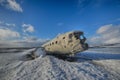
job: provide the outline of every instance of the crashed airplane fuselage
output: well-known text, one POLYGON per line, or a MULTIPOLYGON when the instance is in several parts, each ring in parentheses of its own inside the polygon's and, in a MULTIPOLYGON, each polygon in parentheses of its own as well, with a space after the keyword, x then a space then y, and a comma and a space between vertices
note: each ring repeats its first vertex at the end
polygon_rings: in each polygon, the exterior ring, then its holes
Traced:
POLYGON ((55 38, 48 42, 42 45, 42 46, 44 49, 46 53, 46 54, 53 55, 65 55, 70 56, 76 54, 76 53, 84 51, 88 49, 88 45, 89 44, 85 43, 86 39, 84 36, 82 31, 72 31, 70 32, 69 32, 59 35, 55 38))

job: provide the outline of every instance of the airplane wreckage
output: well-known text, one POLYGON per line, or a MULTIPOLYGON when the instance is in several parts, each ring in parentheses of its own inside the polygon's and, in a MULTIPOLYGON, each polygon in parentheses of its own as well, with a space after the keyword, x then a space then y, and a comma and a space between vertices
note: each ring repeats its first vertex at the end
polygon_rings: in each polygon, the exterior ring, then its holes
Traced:
MULTIPOLYGON (((42 49, 42 52, 43 50, 45 54, 43 55, 52 55, 56 57, 61 58, 63 59, 68 57, 73 56, 78 53, 84 51, 88 49, 88 44, 84 41, 86 41, 86 37, 85 39, 84 34, 82 31, 70 31, 72 32, 67 32, 63 34, 58 35, 58 36, 44 44, 40 47, 38 47, 42 49)), ((36 52, 38 48, 35 49, 35 50, 31 52, 32 53, 27 55, 27 56, 32 58, 33 59, 38 58, 36 57, 40 57, 34 53, 36 52)))

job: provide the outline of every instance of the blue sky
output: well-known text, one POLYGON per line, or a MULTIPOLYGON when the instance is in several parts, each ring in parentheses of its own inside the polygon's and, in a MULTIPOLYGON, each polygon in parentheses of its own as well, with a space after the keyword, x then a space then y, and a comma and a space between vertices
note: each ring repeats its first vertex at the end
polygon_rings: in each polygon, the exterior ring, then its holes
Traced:
MULTIPOLYGON (((92 40, 98 38, 100 39, 103 34, 98 32, 101 28, 105 27, 106 28, 107 26, 112 29, 114 27, 118 29, 120 29, 120 28, 118 28, 120 25, 120 0, 1 0, 0 3, 0 28, 2 32, 3 32, 0 36, 2 36, 0 40, 3 40, 8 39, 6 40, 13 39, 22 39, 31 37, 32 38, 49 39, 47 38, 51 39, 54 38, 57 34, 73 30, 79 30, 84 31, 86 37, 91 39, 92 40), (12 38, 5 38, 11 35, 9 35, 9 33, 12 33, 11 37, 14 37, 12 38), (8 33, 4 33, 7 30, 5 29, 10 30, 6 32, 8 33)), ((120 33, 115 33, 115 35, 118 35, 120 33)))

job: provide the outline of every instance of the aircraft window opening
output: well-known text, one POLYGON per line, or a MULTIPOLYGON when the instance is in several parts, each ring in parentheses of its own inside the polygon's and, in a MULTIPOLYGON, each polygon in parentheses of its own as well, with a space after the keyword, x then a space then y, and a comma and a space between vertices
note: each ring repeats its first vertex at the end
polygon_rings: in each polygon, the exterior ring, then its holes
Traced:
POLYGON ((65 39, 65 37, 62 38, 65 39))
POLYGON ((54 42, 51 43, 54 45, 54 42))
POLYGON ((83 36, 81 34, 80 39, 83 39, 83 36))
POLYGON ((56 40, 56 45, 58 43, 56 40))
POLYGON ((73 35, 71 34, 69 34, 69 38, 72 38, 73 35))

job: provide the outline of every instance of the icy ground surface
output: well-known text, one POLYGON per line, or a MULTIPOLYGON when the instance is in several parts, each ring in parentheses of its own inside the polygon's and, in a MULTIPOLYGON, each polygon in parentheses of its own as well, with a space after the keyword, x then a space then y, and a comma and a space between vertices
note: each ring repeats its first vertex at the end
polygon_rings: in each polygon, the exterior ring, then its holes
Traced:
MULTIPOLYGON (((105 49, 91 49, 75 56, 80 57, 78 56, 86 57, 91 59, 93 60, 83 60, 78 58, 78 60, 73 62, 70 62, 59 59, 52 56, 46 56, 42 58, 40 57, 34 60, 27 60, 25 57, 25 55, 30 53, 30 52, 35 49, 23 50, 22 50, 18 52, 14 52, 14 50, 10 50, 9 49, 10 53, 7 52, 7 53, 3 51, 4 52, 0 53, 0 80, 120 80, 120 51, 115 50, 109 51, 106 47, 106 51, 105 49), (107 51, 108 50, 108 52, 104 52, 107 51)), ((41 53, 40 49, 39 51, 38 49, 37 54, 41 53)))

